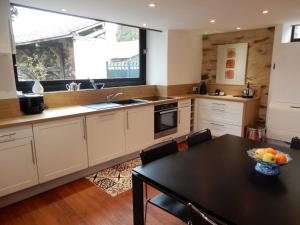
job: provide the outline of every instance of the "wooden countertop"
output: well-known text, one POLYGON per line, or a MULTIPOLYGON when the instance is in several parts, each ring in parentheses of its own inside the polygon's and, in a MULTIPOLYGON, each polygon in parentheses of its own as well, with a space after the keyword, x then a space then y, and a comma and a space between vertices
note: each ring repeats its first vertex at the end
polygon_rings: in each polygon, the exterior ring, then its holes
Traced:
POLYGON ((114 108, 110 108, 99 110, 97 110, 77 105, 78 106, 73 106, 54 108, 44 110, 44 112, 40 114, 30 115, 24 115, 22 116, 3 119, 0 119, 0 128, 6 128, 14 126, 29 125, 44 122, 75 117, 80 116, 84 116, 102 112, 109 112, 119 110, 145 106, 148 105, 154 105, 188 99, 202 98, 211 99, 231 101, 240 102, 247 102, 259 99, 260 98, 246 99, 238 97, 229 96, 214 96, 194 94, 189 94, 187 95, 175 96, 171 96, 173 99, 169 99, 157 101, 129 105, 125 105, 114 108))

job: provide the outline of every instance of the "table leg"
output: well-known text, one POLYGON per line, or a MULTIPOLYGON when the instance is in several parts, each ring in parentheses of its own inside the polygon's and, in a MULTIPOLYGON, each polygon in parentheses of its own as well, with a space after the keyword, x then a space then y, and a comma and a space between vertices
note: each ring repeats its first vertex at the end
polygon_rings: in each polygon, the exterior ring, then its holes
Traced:
POLYGON ((133 172, 132 177, 132 182, 133 188, 132 186, 133 202, 133 219, 134 225, 144 225, 144 208, 143 189, 143 181, 140 179, 139 178, 136 173, 133 172))

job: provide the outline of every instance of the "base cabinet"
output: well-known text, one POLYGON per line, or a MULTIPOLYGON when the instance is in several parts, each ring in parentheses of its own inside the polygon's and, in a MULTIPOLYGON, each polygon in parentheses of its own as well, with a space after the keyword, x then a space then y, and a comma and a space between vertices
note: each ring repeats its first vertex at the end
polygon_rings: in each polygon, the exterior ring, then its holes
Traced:
POLYGON ((36 163, 34 152, 33 140, 31 136, 26 138, 18 139, 11 139, 7 141, 2 141, 0 144, 0 197, 35 185, 38 184, 37 172, 36 163))
POLYGON ((145 106, 127 110, 126 113, 126 133, 125 131, 126 137, 126 153, 130 153, 134 152, 139 151, 154 144, 154 106, 145 106))
POLYGON ((191 100, 185 100, 183 101, 179 101, 178 104, 178 129, 177 136, 180 137, 189 134, 191 129, 191 100))
POLYGON ((86 117, 87 134, 88 148, 89 166, 93 166, 98 164, 115 158, 121 156, 125 154, 125 131, 124 124, 125 126, 124 116, 124 109, 119 111, 112 112, 106 113, 101 113, 89 116, 86 117))
POLYGON ((33 127, 35 142, 37 160, 39 177, 39 182, 44 182, 84 169, 88 167, 87 152, 85 125, 85 117, 78 117, 80 118, 75 118, 44 123, 34 125, 33 127))

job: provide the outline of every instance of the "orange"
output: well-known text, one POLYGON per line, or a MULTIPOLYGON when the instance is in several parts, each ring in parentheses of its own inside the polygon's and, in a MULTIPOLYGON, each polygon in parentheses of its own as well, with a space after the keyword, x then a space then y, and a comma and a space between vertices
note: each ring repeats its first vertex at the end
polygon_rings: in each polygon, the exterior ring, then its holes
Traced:
POLYGON ((276 159, 276 163, 281 164, 282 163, 286 163, 287 162, 287 158, 284 154, 280 153, 278 155, 277 153, 275 157, 276 159))
POLYGON ((278 154, 277 153, 273 148, 266 148, 265 152, 266 150, 266 153, 270 153, 274 155, 278 154))

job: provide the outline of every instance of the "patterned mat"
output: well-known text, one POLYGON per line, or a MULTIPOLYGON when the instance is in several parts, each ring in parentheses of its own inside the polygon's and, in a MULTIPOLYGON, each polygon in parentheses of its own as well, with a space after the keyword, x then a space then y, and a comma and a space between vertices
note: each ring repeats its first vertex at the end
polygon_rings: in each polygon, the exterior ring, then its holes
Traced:
POLYGON ((131 160, 115 166, 108 168, 96 173, 85 178, 89 180, 89 181, 93 183, 104 191, 110 195, 114 197, 123 192, 130 190, 132 187, 132 174, 131 176, 132 169, 136 167, 141 165, 141 161, 139 157, 135 159, 131 160))

